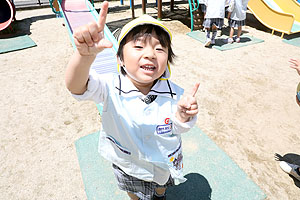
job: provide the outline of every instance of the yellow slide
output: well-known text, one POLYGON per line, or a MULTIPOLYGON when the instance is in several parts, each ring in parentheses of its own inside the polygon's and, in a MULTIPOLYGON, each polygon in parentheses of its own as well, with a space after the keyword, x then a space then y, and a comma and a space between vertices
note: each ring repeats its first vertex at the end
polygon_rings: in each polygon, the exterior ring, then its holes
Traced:
POLYGON ((266 26, 272 30, 272 35, 276 31, 281 32, 283 38, 284 33, 289 34, 300 32, 300 5, 294 0, 250 0, 248 4, 248 8, 259 21, 266 26))
POLYGON ((273 0, 282 10, 282 11, 286 13, 290 13, 294 15, 295 17, 295 21, 300 22, 300 4, 295 0, 273 0))

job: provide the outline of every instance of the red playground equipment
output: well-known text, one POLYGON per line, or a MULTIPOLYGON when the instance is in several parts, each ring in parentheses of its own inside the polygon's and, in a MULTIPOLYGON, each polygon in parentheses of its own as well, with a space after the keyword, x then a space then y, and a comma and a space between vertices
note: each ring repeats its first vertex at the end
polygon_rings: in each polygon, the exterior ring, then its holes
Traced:
POLYGON ((15 12, 16 14, 14 3, 10 0, 0 0, 0 31, 4 30, 5 29, 10 25, 13 20, 15 20, 15 12))

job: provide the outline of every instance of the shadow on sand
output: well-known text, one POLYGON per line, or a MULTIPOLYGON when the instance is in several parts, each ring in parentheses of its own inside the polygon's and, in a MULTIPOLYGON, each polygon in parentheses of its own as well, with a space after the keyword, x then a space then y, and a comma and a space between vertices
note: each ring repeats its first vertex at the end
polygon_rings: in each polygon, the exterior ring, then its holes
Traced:
POLYGON ((12 28, 8 28, 0 32, 0 38, 4 39, 7 38, 11 38, 19 36, 28 35, 30 35, 31 34, 30 29, 30 27, 32 23, 40 20, 44 20, 54 18, 56 17, 55 14, 52 14, 48 15, 44 15, 27 18, 20 20, 16 20, 12 22, 11 27, 12 28))
POLYGON ((167 189, 167 199, 170 200, 210 200, 211 196, 212 190, 206 178, 203 176, 197 173, 189 173, 184 177, 188 180, 187 181, 181 184, 171 187, 167 189))

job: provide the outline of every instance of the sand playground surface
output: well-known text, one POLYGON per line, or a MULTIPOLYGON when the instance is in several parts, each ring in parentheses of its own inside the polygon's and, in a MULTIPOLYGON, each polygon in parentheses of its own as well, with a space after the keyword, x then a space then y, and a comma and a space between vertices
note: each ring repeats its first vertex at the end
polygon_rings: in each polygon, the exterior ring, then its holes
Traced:
MULTIPOLYGON (((271 35, 270 31, 253 18, 250 24, 244 27, 244 31, 253 36, 264 40, 265 42, 225 51, 204 48, 203 44, 186 35, 190 30, 188 15, 188 3, 175 3, 175 12, 169 13, 169 3, 163 6, 164 15, 163 22, 173 33, 173 48, 177 57, 172 67, 172 80, 189 91, 197 80, 201 83, 197 96, 200 109, 197 126, 205 133, 238 164, 253 181, 262 189, 269 199, 300 199, 300 189, 291 178, 280 169, 279 164, 274 158, 274 154, 278 153, 283 156, 287 154, 300 154, 300 107, 295 103, 296 88, 300 78, 296 71, 290 68, 288 62, 289 58, 300 58, 300 48, 283 42, 279 35, 271 35)), ((17 11, 16 18, 23 21, 22 26, 38 46, 31 48, 0 55, 1 70, 0 123, 1 127, 0 154, 0 195, 2 199, 86 199, 84 188, 75 148, 74 141, 99 129, 101 125, 101 120, 94 102, 78 102, 70 96, 65 87, 64 80, 65 69, 73 50, 63 18, 56 18, 50 8, 17 11)), ((121 26, 123 22, 131 18, 131 11, 128 6, 130 1, 125 1, 125 6, 120 6, 120 1, 111 2, 107 21, 111 28, 121 26)), ((136 16, 142 15, 141 2, 137 0, 135 12, 136 16)), ((147 13, 156 17, 157 8, 147 8, 147 13)), ((100 8, 100 3, 95 3, 96 8, 100 8)))

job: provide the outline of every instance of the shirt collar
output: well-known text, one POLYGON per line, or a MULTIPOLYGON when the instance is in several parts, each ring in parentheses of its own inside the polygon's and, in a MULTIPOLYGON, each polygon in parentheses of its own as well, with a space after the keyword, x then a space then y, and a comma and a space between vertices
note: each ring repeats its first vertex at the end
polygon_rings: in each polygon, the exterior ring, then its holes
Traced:
MULTIPOLYGON (((117 79, 115 81, 115 90, 119 95, 127 97, 139 97, 144 96, 134 85, 127 77, 123 75, 119 75, 117 79)), ((155 95, 167 97, 172 98, 176 100, 177 96, 175 90, 172 86, 173 86, 169 80, 157 80, 157 81, 150 91, 147 95, 155 95)))

